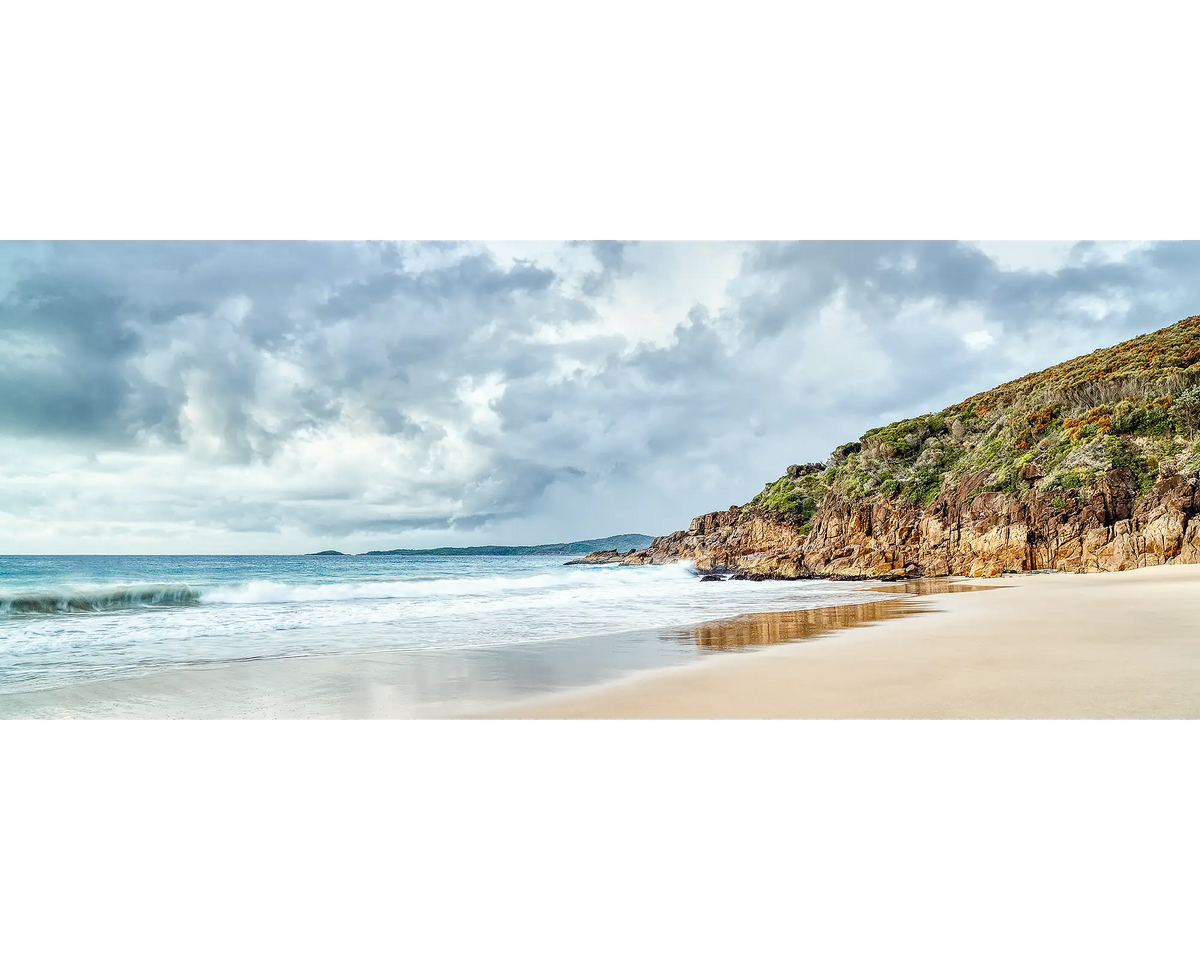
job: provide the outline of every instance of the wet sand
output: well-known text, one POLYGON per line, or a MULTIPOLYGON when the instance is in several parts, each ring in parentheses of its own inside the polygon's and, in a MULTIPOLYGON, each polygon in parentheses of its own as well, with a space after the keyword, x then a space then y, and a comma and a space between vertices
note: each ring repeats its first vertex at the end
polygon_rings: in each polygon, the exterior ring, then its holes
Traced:
POLYGON ((938 591, 937 581, 875 588, 896 593, 922 591, 919 599, 896 598, 892 609, 919 612, 916 617, 897 614, 785 636, 792 629, 782 619, 764 648, 646 672, 596 687, 540 697, 489 712, 487 716, 571 718, 1200 718, 1200 565, 1173 565, 1126 572, 1080 575, 1039 573, 986 582, 1003 589, 938 591))

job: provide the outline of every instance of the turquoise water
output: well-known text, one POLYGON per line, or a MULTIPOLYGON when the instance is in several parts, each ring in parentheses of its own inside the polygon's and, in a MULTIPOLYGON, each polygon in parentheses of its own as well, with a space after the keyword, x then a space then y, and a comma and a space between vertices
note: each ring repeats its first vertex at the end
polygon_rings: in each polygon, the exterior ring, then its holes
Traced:
MULTIPOLYGON (((703 583, 687 565, 649 567, 563 566, 564 557, 27 556, 0 558, 0 695, 45 692, 190 668, 263 661, 370 654, 434 657, 441 666, 478 661, 482 650, 516 664, 571 656, 578 663, 594 657, 603 637, 622 636, 622 648, 637 652, 638 662, 662 663, 663 656, 646 657, 645 632, 758 611, 797 609, 858 601, 854 585, 820 581, 703 583)), ((588 682, 587 672, 575 670, 576 682, 588 682)))

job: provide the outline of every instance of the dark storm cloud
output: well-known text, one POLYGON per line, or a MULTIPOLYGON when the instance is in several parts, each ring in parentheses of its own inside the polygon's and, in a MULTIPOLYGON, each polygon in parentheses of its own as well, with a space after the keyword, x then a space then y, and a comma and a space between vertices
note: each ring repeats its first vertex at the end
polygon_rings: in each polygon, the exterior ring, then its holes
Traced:
POLYGON ((391 304, 400 299, 414 307, 422 307, 443 316, 465 302, 474 311, 516 294, 524 293, 535 294, 546 290, 555 278, 553 272, 527 263, 518 263, 507 269, 499 269, 491 256, 475 253, 442 268, 414 274, 405 272, 400 263, 390 269, 385 267, 361 280, 343 285, 315 312, 322 319, 356 318, 382 305, 391 304))
MULTIPOLYGON (((123 373, 125 363, 141 351, 141 339, 121 315, 122 301, 107 290, 84 281, 37 275, 21 280, 0 302, 1 331, 6 337, 0 360, 0 429, 19 434, 113 434, 132 400, 139 398, 137 381, 131 382, 123 373)), ((165 415, 158 395, 144 396, 139 415, 151 421, 165 415)))
POLYGON ((746 256, 744 278, 770 284, 761 292, 749 292, 741 299, 741 314, 758 333, 773 335, 830 300, 839 291, 845 291, 847 302, 879 324, 906 303, 932 297, 948 307, 973 303, 985 306, 989 315, 1017 330, 1076 315, 1067 299, 1076 295, 1133 297, 1140 316, 1152 304, 1160 310, 1171 302, 1175 311, 1188 309, 1200 287, 1194 268, 1200 259, 1196 243, 1159 244, 1115 262, 1095 259, 1096 244, 1077 244, 1070 263, 1055 271, 1003 270, 983 252, 969 245, 937 242, 846 242, 814 244, 762 244, 746 256))
MULTIPOLYGON (((882 418, 936 409, 1002 380, 1200 312, 1200 247, 1167 243, 1109 258, 1104 247, 1080 244, 1053 270, 1006 269, 978 248, 958 243, 752 244, 727 279, 725 296, 704 302, 645 245, 603 242, 564 247, 564 257, 503 257, 486 245, 294 243, 0 244, 0 436, 12 443, 71 441, 90 453, 125 452, 129 482, 151 485, 141 502, 156 520, 197 523, 233 531, 301 530, 320 537, 467 529, 527 521, 557 503, 545 523, 571 537, 581 512, 609 524, 609 504, 638 490, 652 532, 664 532, 698 511, 743 501, 791 461, 820 457, 882 418), (182 457, 171 496, 156 489, 166 455, 182 457)), ((18 503, 31 516, 71 497, 51 486, 11 489, 0 511, 18 503)), ((75 491, 97 511, 104 492, 75 491)), ((704 251, 683 244, 681 262, 704 251)))

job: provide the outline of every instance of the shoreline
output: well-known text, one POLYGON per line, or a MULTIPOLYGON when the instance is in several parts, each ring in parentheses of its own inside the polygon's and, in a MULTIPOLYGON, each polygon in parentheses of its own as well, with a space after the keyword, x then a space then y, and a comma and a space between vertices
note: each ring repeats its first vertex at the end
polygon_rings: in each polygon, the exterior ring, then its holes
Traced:
POLYGON ((616 632, 568 639, 441 650, 397 650, 310 656, 253 658, 0 695, 0 716, 392 718, 1085 718, 1200 717, 1200 565, 1170 565, 1086 576, 1038 571, 979 581, 935 578, 863 585, 855 602, 726 616, 685 626, 616 632))
POLYGON ((442 649, 380 649, 368 652, 244 658, 194 663, 141 674, 92 679, 51 687, 0 691, 0 717, 292 718, 395 719, 464 717, 554 692, 591 689, 607 681, 752 648, 822 636, 839 627, 917 612, 904 604, 913 597, 875 596, 863 589, 846 596, 841 604, 743 613, 684 625, 638 628, 528 643, 504 643, 442 649))
MULTIPOLYGON (((999 588, 922 593, 929 615, 891 619, 823 635, 823 642, 795 642, 646 671, 590 687, 546 694, 473 716, 496 718, 692 719, 711 718, 855 718, 865 719, 1006 718, 1200 718, 1200 565, 1175 564, 1100 574, 1033 573, 1008 576, 990 581, 999 588)), ((916 593, 918 581, 873 588, 881 592, 916 593)))
POLYGON ((807 599, 820 605, 741 613, 672 626, 636 627, 543 640, 419 647, 382 645, 373 650, 251 656, 191 662, 160 669, 40 686, 0 689, 0 718, 318 718, 380 719, 460 717, 510 705, 550 692, 586 689, 620 677, 715 656, 746 647, 789 641, 862 619, 888 616, 901 601, 854 589, 807 599))

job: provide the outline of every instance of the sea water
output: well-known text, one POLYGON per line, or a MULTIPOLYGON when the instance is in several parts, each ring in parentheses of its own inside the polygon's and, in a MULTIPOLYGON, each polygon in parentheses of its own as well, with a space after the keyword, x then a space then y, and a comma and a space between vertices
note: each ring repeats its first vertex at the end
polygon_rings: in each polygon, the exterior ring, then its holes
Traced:
POLYGON ((704 582, 688 564, 637 567, 565 565, 562 556, 486 557, 309 556, 0 556, 0 713, 43 712, 75 691, 108 681, 109 699, 142 689, 110 683, 236 664, 304 661, 308 673, 335 657, 344 676, 384 655, 409 679, 394 686, 394 697, 428 705, 462 697, 463 675, 470 674, 471 697, 487 701, 598 680, 635 668, 678 662, 700 654, 675 643, 664 648, 659 630, 761 611, 794 610, 879 599, 847 583, 746 581, 704 582), (427 677, 434 662, 437 676, 458 681, 415 682, 413 676, 427 677), (547 681, 513 678, 520 670, 552 676, 547 681))

